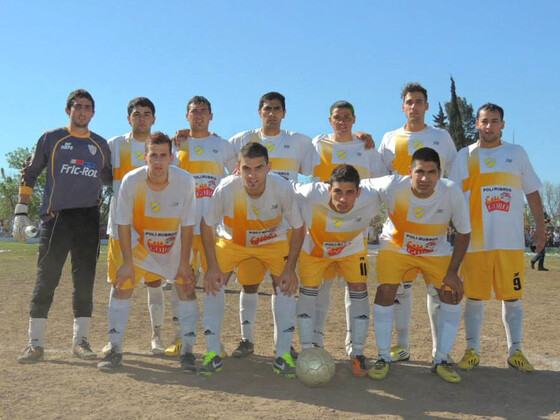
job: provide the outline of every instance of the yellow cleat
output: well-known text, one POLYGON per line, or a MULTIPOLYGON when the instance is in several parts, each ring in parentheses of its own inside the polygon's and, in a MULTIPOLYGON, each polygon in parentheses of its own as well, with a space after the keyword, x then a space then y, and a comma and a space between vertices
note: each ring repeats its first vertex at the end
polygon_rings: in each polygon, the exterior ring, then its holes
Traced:
POLYGON ((454 383, 458 383, 461 381, 461 377, 459 375, 454 369, 452 365, 445 361, 444 361, 432 367, 432 372, 437 373, 441 378, 447 382, 454 383))
POLYGON ((378 359, 372 368, 369 370, 368 375, 370 377, 379 380, 386 378, 389 372, 390 368, 390 362, 386 362, 386 361, 382 359, 378 359))
POLYGON ((182 339, 178 337, 178 339, 165 349, 164 354, 167 357, 179 357, 181 354, 182 343, 182 339))
POLYGON ((516 350, 514 354, 507 359, 507 363, 509 367, 517 370, 521 372, 530 372, 534 371, 534 367, 526 358, 523 354, 521 350, 516 350))
POLYGON ((409 350, 402 346, 393 346, 390 351, 391 361, 392 362, 408 361, 410 358, 410 354, 409 350))
POLYGON ((465 370, 471 370, 475 367, 479 365, 480 361, 480 356, 476 353, 474 349, 467 349, 463 357, 459 362, 457 365, 460 369, 465 370))

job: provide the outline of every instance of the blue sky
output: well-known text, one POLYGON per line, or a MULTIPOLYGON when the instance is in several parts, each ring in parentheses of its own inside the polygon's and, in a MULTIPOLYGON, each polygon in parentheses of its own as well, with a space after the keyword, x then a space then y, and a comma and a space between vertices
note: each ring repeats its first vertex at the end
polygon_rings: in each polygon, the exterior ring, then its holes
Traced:
POLYGON ((33 146, 42 132, 68 124, 64 108, 67 94, 78 87, 90 90, 96 101, 96 114, 89 128, 107 138, 127 132, 126 105, 135 96, 147 96, 156 104, 156 129, 170 134, 185 126, 185 104, 192 95, 204 95, 212 102, 214 114, 212 129, 224 137, 259 126, 257 110, 259 96, 275 89, 287 97, 287 115, 282 127, 312 136, 331 130, 327 120, 330 103, 343 98, 355 104, 357 121, 354 129, 371 132, 378 145, 384 133, 404 124, 399 93, 406 81, 419 81, 429 90, 429 122, 439 103, 449 100, 449 76, 455 77, 458 93, 476 107, 490 100, 506 108, 504 139, 524 146, 542 180, 559 183, 557 134, 552 127, 558 116, 560 52, 557 19, 560 14, 560 2, 538 0, 530 2, 490 1, 330 1, 285 0, 281 2, 243 1, 142 1, 47 1, 3 0, 0 4, 0 39, 2 62, 0 69, 0 166, 6 167, 4 154, 19 146, 33 146))

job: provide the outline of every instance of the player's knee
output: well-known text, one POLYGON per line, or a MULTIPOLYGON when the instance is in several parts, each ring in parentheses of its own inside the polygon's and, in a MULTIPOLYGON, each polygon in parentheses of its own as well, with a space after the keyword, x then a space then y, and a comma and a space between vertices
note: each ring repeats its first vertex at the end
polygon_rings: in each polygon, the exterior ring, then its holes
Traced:
POLYGON ((252 294, 257 293, 259 288, 259 284, 255 284, 257 285, 243 285, 243 289, 244 293, 252 294))
POLYGON ((393 304, 396 294, 399 285, 391 284, 380 284, 377 289, 375 300, 375 304, 383 306, 389 306, 393 304))
POLYGON ((349 283, 351 282, 347 283, 348 289, 349 291, 353 291, 360 292, 367 290, 367 284, 365 283, 349 283))
POLYGON ((124 290, 113 288, 113 294, 112 296, 117 299, 128 299, 132 297, 134 289, 130 289, 124 290))
POLYGON ((147 286, 152 288, 156 288, 161 286, 162 284, 162 279, 147 283, 147 286))

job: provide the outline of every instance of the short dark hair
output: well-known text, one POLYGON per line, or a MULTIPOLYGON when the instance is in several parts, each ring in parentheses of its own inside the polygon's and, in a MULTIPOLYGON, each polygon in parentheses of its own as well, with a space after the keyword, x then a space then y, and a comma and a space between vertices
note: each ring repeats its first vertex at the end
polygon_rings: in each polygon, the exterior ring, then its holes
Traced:
POLYGON ((95 108, 95 103, 93 98, 89 92, 83 89, 78 89, 76 90, 71 92, 68 97, 67 100, 66 109, 70 110, 74 104, 77 98, 84 98, 90 100, 92 104, 92 110, 96 109, 95 108))
POLYGON ((285 102, 285 97, 281 94, 277 92, 269 92, 265 94, 260 98, 259 105, 258 109, 260 110, 263 106, 265 102, 275 100, 279 100, 281 103, 283 111, 287 110, 286 109, 285 102))
POLYGON ((439 155, 434 149, 428 147, 424 147, 415 151, 412 157, 411 163, 411 167, 414 167, 416 161, 433 162, 435 163, 439 172, 441 169, 441 165, 439 155))
POLYGON ((341 164, 336 166, 331 173, 329 183, 332 187, 333 182, 349 182, 354 183, 358 190, 360 182, 360 177, 358 172, 354 166, 347 164, 341 164))
POLYGON ((267 164, 269 163, 268 151, 267 148, 260 143, 254 142, 249 142, 242 147, 239 153, 238 158, 238 162, 243 158, 253 158, 264 157, 267 164))
POLYGON ((147 107, 151 109, 153 115, 155 116, 155 107, 152 101, 149 99, 145 97, 139 97, 132 99, 129 103, 127 109, 127 113, 129 117, 132 113, 134 108, 138 106, 147 107))
POLYGON ((404 103, 405 98, 408 93, 415 92, 421 92, 423 95, 426 102, 428 101, 428 96, 427 91, 421 84, 414 82, 408 82, 403 88, 401 92, 401 97, 404 103))
POLYGON ((499 112, 501 120, 503 121, 504 117, 504 112, 503 108, 496 104, 492 103, 487 103, 478 108, 477 113, 477 121, 478 119, 481 111, 492 112, 499 112))
POLYGON ((146 152, 147 152, 150 145, 159 144, 168 144, 170 154, 172 154, 172 142, 168 135, 158 131, 151 134, 148 138, 145 143, 145 148, 146 152))
POLYGON ((187 113, 189 110, 189 108, 191 104, 206 104, 210 113, 212 113, 211 106, 211 104, 209 100, 203 96, 194 96, 188 101, 187 106, 187 113))
POLYGON ((344 100, 340 100, 333 103, 330 108, 330 114, 331 116, 335 108, 346 108, 350 110, 353 116, 355 116, 355 113, 353 105, 349 102, 344 100))

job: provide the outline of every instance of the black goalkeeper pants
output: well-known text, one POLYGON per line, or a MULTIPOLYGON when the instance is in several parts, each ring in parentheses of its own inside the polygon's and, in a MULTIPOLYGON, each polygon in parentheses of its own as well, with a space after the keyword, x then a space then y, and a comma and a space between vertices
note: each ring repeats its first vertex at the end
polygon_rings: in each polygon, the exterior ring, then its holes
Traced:
POLYGON ((84 317, 91 317, 93 308, 93 288, 95 276, 96 263, 99 255, 100 219, 98 206, 89 208, 69 209, 60 211, 55 217, 41 226, 38 265, 36 281, 30 304, 30 318, 46 318, 53 300, 55 290, 58 285, 61 276, 61 272, 69 252, 71 257, 73 288, 73 310, 75 318, 84 317))

